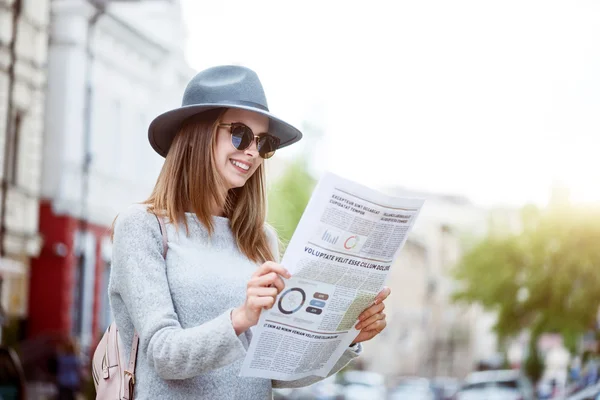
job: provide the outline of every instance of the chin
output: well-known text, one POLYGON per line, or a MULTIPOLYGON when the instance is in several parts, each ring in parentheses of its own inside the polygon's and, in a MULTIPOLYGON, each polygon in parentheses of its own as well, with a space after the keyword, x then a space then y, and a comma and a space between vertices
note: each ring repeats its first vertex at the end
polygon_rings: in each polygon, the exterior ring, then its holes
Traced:
POLYGON ((229 187, 232 189, 239 188, 244 186, 247 180, 246 180, 238 178, 236 179, 229 179, 229 187))

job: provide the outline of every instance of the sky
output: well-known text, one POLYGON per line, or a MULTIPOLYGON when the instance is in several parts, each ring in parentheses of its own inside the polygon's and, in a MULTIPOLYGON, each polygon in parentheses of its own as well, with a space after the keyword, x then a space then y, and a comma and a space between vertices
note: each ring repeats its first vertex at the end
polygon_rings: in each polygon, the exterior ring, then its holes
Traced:
POLYGON ((191 66, 198 70, 221 64, 242 64, 255 70, 263 83, 271 112, 305 131, 305 139, 298 144, 282 150, 275 156, 291 159, 305 152, 316 175, 328 170, 372 187, 398 186, 424 191, 465 196, 482 206, 519 205, 530 202, 545 205, 553 186, 569 187, 573 202, 600 202, 600 163, 597 156, 600 140, 600 2, 568 0, 440 1, 305 1, 229 0, 211 1, 181 0, 188 36, 186 56, 191 66))

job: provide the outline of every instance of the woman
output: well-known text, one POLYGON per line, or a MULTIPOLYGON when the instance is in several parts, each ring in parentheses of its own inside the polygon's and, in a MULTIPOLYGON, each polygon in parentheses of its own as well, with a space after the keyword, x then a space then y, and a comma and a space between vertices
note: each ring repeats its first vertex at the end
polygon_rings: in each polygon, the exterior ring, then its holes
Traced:
MULTIPOLYGON (((113 259, 109 288, 112 311, 124 344, 131 343, 135 328, 140 337, 135 378, 135 399, 271 399, 273 387, 293 387, 309 385, 323 378, 311 377, 291 382, 239 377, 240 368, 251 338, 251 327, 256 324, 262 309, 271 307, 290 273, 278 263, 278 241, 274 232, 265 225, 265 197, 263 160, 272 156, 276 150, 300 140, 302 135, 298 130, 269 113, 261 84, 254 72, 244 67, 222 66, 202 71, 191 80, 184 93, 183 106, 159 116, 150 124, 149 137, 152 147, 166 159, 151 196, 143 204, 132 206, 117 217, 114 229, 113 259), (168 256, 163 259, 161 230, 155 215, 165 221, 168 240, 168 256)), ((360 352, 360 342, 371 339, 386 326, 382 302, 390 293, 386 288, 378 297, 375 304, 365 311, 357 328, 362 330, 331 372, 336 373, 360 352)), ((129 346, 125 345, 125 360, 129 357, 129 346)))

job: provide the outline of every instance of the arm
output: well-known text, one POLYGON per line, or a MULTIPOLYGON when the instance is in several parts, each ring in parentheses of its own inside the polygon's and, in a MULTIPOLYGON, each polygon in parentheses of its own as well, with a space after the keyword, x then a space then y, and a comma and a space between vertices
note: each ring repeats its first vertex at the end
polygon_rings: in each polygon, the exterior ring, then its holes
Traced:
POLYGON ((136 330, 139 334, 141 354, 146 354, 149 363, 163 379, 186 379, 214 369, 222 367, 244 357, 246 350, 232 327, 229 309, 218 317, 199 326, 185 329, 181 326, 173 305, 167 279, 165 262, 162 256, 162 238, 158 224, 154 216, 142 208, 132 207, 118 217, 115 228, 111 277, 113 289, 120 296, 136 330))

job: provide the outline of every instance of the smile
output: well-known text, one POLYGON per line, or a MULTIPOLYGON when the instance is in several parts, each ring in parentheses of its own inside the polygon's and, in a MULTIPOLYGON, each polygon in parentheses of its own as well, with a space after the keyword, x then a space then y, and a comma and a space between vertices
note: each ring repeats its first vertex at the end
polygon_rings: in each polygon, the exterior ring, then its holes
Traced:
POLYGON ((235 166, 245 171, 247 171, 250 169, 250 165, 236 160, 230 159, 231 163, 235 166))

